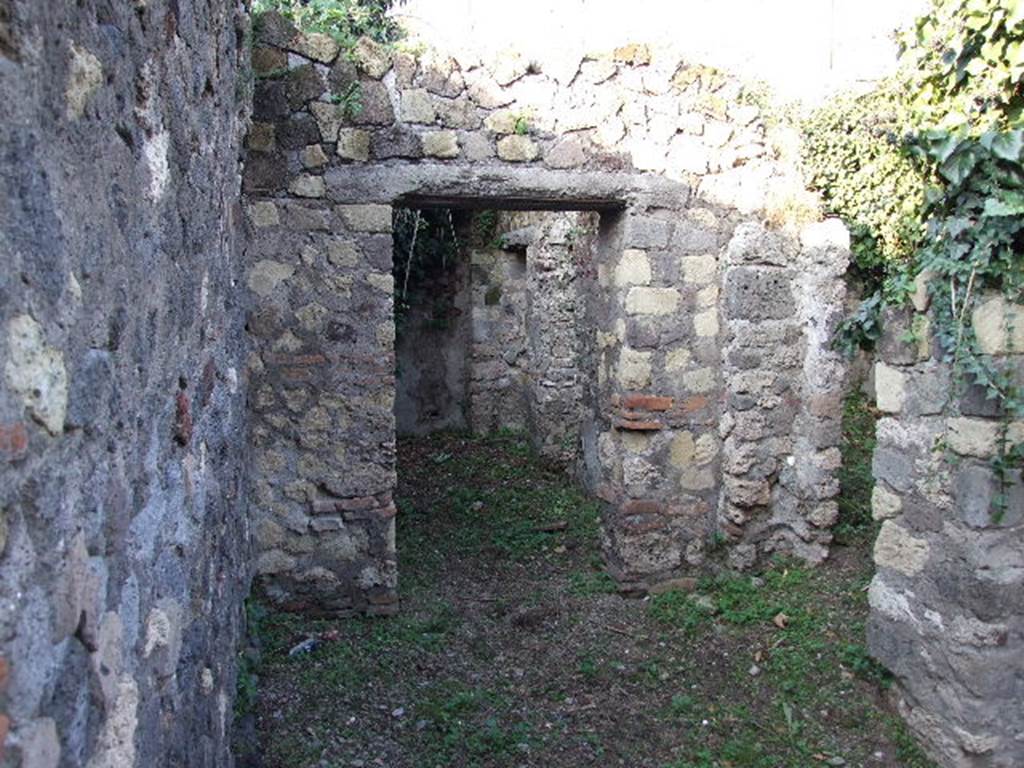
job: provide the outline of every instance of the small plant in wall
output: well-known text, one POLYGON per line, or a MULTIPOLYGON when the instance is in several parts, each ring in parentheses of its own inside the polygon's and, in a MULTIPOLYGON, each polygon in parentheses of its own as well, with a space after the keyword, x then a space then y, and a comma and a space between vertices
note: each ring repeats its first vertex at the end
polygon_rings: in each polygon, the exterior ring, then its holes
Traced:
POLYGON ((343 93, 336 93, 331 95, 331 101, 341 107, 343 115, 348 120, 352 120, 363 112, 363 97, 361 84, 353 81, 343 93))
POLYGON ((513 128, 516 135, 523 136, 527 135, 530 130, 530 123, 529 116, 525 112, 516 117, 513 128))

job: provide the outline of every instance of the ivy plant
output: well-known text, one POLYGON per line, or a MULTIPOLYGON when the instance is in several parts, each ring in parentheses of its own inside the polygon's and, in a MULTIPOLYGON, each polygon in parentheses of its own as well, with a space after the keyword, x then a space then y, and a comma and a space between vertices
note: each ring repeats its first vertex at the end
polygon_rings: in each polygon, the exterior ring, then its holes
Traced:
POLYGON ((935 172, 936 184, 928 190, 926 203, 927 237, 917 259, 917 269, 929 271, 938 339, 959 381, 982 387, 989 399, 997 401, 1004 415, 997 454, 991 465, 1001 486, 992 505, 997 519, 1006 512, 1008 485, 1024 464, 1024 443, 1010 444, 1008 437, 1009 422, 1024 418, 1024 386, 1016 374, 982 353, 971 324, 973 310, 986 293, 1001 292, 1006 302, 1024 309, 1024 186, 1024 0, 934 0, 930 13, 921 18, 904 41, 904 57, 917 76, 913 109, 921 129, 912 143, 912 149, 935 172))
MULTIPOLYGON (((920 223, 920 237, 887 273, 880 290, 868 297, 840 329, 836 344, 849 349, 874 343, 881 335, 881 309, 906 301, 912 275, 927 272, 935 333, 946 361, 951 365, 958 387, 979 386, 1003 415, 996 456, 990 463, 1000 486, 992 505, 996 519, 1006 512, 1008 488, 1024 465, 1024 443, 1010 443, 1010 422, 1024 418, 1024 386, 1013 369, 984 354, 972 324, 973 312, 984 298, 997 292, 1024 316, 1024 22, 1024 0, 933 0, 928 11, 902 38, 901 104, 907 132, 897 149, 922 185, 921 197, 893 188, 902 204, 890 203, 885 209, 871 206, 879 185, 866 183, 861 192, 843 187, 843 170, 859 171, 885 152, 869 135, 866 152, 852 161, 853 168, 835 168, 833 176, 818 173, 819 183, 857 234, 860 205, 879 214, 875 224, 880 232, 897 230, 899 212, 920 223)), ((855 124, 846 143, 839 139, 839 157, 856 142, 858 128, 855 124)), ((826 139, 818 139, 827 152, 831 149, 826 139)), ((867 102, 885 97, 876 92, 867 102)))
POLYGON ((877 288, 892 269, 909 260, 919 244, 923 230, 921 219, 923 208, 924 171, 905 151, 904 138, 912 126, 909 101, 900 79, 894 78, 881 84, 875 91, 861 95, 842 95, 815 111, 803 121, 803 161, 809 184, 820 192, 827 210, 843 219, 851 230, 851 248, 855 267, 870 288, 877 288))
POLYGON ((1024 93, 1021 85, 1024 78, 1024 0, 932 0, 931 8, 902 39, 903 60, 908 72, 916 73, 913 108, 920 125, 951 132, 963 131, 975 135, 992 127, 1010 129, 1021 126, 1024 93))
POLYGON ((267 11, 276 11, 291 21, 300 29, 307 32, 320 32, 334 37, 345 50, 351 49, 360 37, 366 36, 380 43, 392 43, 401 38, 401 27, 387 15, 395 0, 253 0, 252 11, 256 17, 267 11))

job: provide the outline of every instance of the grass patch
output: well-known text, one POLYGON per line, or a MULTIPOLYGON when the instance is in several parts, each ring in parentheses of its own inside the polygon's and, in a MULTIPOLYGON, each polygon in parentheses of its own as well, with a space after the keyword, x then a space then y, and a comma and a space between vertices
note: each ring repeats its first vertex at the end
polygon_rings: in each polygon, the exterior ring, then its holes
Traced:
POLYGON ((833 530, 837 544, 851 544, 873 539, 878 529, 871 517, 871 499, 874 483, 872 468, 872 460, 876 444, 876 424, 879 414, 864 394, 857 390, 848 396, 844 403, 840 448, 842 455, 842 464, 839 470, 840 494, 838 498, 839 518, 833 530))
POLYGON ((506 699, 494 691, 469 688, 457 681, 447 681, 429 690, 416 707, 416 714, 425 725, 417 739, 417 752, 429 768, 447 768, 459 754, 463 757, 467 766, 497 765, 528 749, 532 734, 531 725, 510 717, 510 708, 506 699))
POLYGON ((574 596, 589 597, 604 594, 613 594, 618 591, 614 579, 603 570, 591 570, 589 571, 574 571, 569 576, 569 589, 574 596))
MULTIPOLYGON (((616 586, 601 568, 597 508, 562 472, 542 464, 521 434, 503 433, 482 438, 448 434, 400 443, 398 546, 401 559, 402 614, 388 619, 329 621, 272 613, 258 618, 263 650, 256 710, 264 768, 320 768, 358 764, 410 768, 507 768, 522 766, 628 765, 649 768, 809 768, 839 757, 850 767, 868 765, 932 768, 898 718, 881 701, 888 674, 870 659, 863 644, 871 566, 867 535, 853 540, 834 561, 815 569, 780 559, 756 577, 728 575, 699 579, 695 593, 667 592, 644 601, 609 598, 616 586), (309 654, 288 656, 289 649, 309 636, 324 640, 309 654)), ((871 485, 860 485, 862 517, 871 485)), ((860 457, 862 479, 866 451, 848 446, 860 457)), ((848 416, 862 416, 850 403, 848 416)))
POLYGON ((878 708, 870 690, 888 686, 889 674, 871 658, 862 644, 866 575, 839 582, 824 569, 812 569, 779 561, 758 577, 728 575, 700 580, 697 593, 669 592, 650 599, 647 613, 668 632, 663 637, 670 643, 679 638, 700 644, 728 641, 729 647, 745 649, 741 658, 731 662, 732 683, 727 694, 700 688, 673 696, 665 714, 669 719, 700 720, 702 727, 695 729, 696 753, 670 766, 763 767, 811 765, 849 753, 843 733, 864 725, 884 731, 899 750, 903 768, 923 768, 930 765, 907 735, 903 722, 887 711, 878 708))
MULTIPOLYGON (((430 548, 439 538, 456 545, 463 556, 491 555, 505 562, 522 562, 551 555, 557 547, 596 548, 600 518, 598 502, 588 498, 576 485, 566 483, 563 473, 543 467, 524 435, 505 431, 483 437, 458 435, 427 455, 427 460, 413 470, 418 474, 431 475, 433 484, 443 484, 443 496, 398 499, 400 545, 407 557, 427 566, 428 571, 443 567, 446 553, 430 548)), ((608 584, 599 576, 579 581, 579 589, 595 589, 608 584)))

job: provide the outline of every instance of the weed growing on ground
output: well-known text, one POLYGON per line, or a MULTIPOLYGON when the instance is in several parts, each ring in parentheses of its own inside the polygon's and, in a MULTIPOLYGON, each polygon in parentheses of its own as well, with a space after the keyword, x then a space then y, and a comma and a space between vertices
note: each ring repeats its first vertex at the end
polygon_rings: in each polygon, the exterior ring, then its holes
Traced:
POLYGON ((456 681, 446 681, 428 690, 416 707, 416 713, 436 737, 427 742, 427 752, 421 756, 426 768, 448 768, 456 754, 468 755, 467 766, 485 765, 493 760, 528 747, 531 736, 530 725, 522 722, 508 723, 510 705, 506 699, 495 691, 471 689, 456 681))
POLYGON ((839 510, 839 520, 833 530, 837 543, 851 544, 874 538, 877 531, 871 516, 871 498, 874 482, 872 467, 872 459, 876 443, 875 432, 878 414, 864 394, 857 390, 849 395, 844 403, 840 449, 842 454, 842 464, 839 470, 840 494, 838 498, 839 510))

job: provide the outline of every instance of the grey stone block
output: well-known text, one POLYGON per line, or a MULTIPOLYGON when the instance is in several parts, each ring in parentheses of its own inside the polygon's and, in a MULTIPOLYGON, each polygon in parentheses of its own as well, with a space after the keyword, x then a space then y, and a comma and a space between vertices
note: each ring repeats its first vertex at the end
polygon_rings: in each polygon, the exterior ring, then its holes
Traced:
POLYGON ((724 294, 725 307, 730 316, 750 320, 772 319, 776 320, 788 318, 794 315, 796 307, 792 286, 793 274, 790 270, 771 267, 736 267, 726 271, 724 294))

